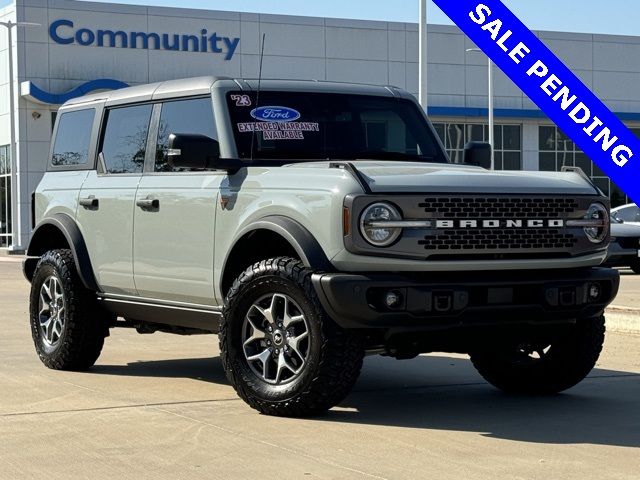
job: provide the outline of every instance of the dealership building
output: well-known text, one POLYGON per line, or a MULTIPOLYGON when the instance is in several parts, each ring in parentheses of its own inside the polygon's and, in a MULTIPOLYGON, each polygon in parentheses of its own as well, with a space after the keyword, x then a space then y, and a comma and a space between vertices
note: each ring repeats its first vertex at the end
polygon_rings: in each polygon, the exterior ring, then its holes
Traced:
MULTIPOLYGON (((261 37, 265 34, 263 78, 312 79, 394 85, 418 94, 418 24, 137 6, 65 0, 19 0, 0 9, 0 193, 0 249, 15 250, 26 245, 30 234, 30 198, 45 170, 51 132, 58 106, 68 99, 92 91, 200 75, 257 78, 259 71, 261 37), (31 24, 9 27, 8 22, 31 24), (9 29, 13 39, 9 46, 9 29)), ((470 140, 488 140, 487 59, 474 46, 455 26, 430 25, 428 36, 428 111, 453 160, 460 162, 464 144, 470 140)), ((628 199, 513 83, 496 68, 495 75, 495 135, 496 169, 559 170, 565 165, 582 167, 617 205, 628 199)), ((628 37, 539 31, 538 36, 640 137, 640 37, 628 37)))

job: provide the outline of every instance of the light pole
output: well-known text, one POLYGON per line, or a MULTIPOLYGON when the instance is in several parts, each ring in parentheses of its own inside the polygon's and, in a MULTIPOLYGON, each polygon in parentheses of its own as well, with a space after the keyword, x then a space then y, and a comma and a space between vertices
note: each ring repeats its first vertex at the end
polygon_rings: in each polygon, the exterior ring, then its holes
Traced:
POLYGON ((17 222, 12 222, 13 235, 12 250, 21 250, 22 232, 22 221, 20 209, 21 195, 21 174, 16 145, 14 90, 13 65, 13 39, 12 32, 14 27, 42 26, 40 24, 28 22, 0 22, 0 26, 6 27, 8 33, 7 37, 8 41, 8 61, 9 65, 8 72, 9 79, 10 145, 11 159, 15 172, 16 186, 12 190, 16 192, 15 210, 17 213, 17 222))
MULTIPOLYGON (((488 62, 488 101, 489 143, 491 146, 491 170, 495 170, 494 134, 494 95, 493 72, 493 61, 487 56, 488 62)), ((483 52, 478 48, 470 48, 465 51, 468 52, 483 52)))
POLYGON ((419 101, 426 113, 427 110, 427 105, 428 101, 427 94, 427 44, 427 0, 420 0, 419 9, 419 15, 420 19, 419 26, 419 101))

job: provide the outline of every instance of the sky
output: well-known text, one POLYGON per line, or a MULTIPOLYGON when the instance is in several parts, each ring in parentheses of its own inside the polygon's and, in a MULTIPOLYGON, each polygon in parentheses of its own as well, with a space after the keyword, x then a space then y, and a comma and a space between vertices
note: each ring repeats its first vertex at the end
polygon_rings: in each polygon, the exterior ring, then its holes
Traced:
MULTIPOLYGON (((636 0, 502 0, 530 29, 640 36, 640 2, 636 0)), ((121 3, 237 11, 344 18, 410 22, 417 22, 419 0, 179 0, 113 0, 117 3, 121 3)), ((428 11, 429 23, 447 24, 451 22, 431 1, 428 11)))

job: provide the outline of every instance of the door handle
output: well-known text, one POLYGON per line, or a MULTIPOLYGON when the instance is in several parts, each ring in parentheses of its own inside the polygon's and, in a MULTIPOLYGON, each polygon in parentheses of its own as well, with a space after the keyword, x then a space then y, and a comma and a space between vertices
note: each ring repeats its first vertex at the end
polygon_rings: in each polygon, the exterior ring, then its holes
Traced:
POLYGON ((99 208, 99 199, 94 197, 95 196, 90 196, 86 198, 82 198, 79 200, 79 204, 86 209, 91 210, 98 210, 99 208))
POLYGON ((148 199, 137 200, 136 203, 137 206, 146 211, 158 211, 160 206, 160 203, 158 199, 152 199, 146 198, 148 199))

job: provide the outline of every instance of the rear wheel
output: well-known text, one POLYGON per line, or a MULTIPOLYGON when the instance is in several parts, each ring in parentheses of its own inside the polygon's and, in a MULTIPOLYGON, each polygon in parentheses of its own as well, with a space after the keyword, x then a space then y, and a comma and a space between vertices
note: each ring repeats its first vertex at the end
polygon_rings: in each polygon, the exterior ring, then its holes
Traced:
POLYGON ((547 340, 512 342, 491 351, 471 354, 471 359, 475 367, 485 380, 505 392, 539 395, 554 394, 573 387, 585 378, 594 367, 602 350, 605 334, 605 321, 604 316, 579 320, 576 326, 566 331, 550 337, 547 340))
POLYGON ((83 370, 92 366, 100 355, 104 343, 104 339, 108 334, 108 315, 103 312, 97 304, 94 293, 85 288, 77 273, 72 252, 64 249, 49 251, 42 256, 36 268, 32 281, 30 299, 30 319, 32 335, 36 350, 41 361, 49 368, 61 370, 83 370))
POLYGON ((337 404, 347 395, 358 378, 364 353, 360 343, 354 335, 338 327, 326 314, 321 306, 311 283, 311 272, 300 261, 289 258, 277 258, 258 262, 240 275, 227 295, 219 334, 221 357, 227 377, 241 398, 256 410, 269 415, 301 417, 321 413, 337 404))

